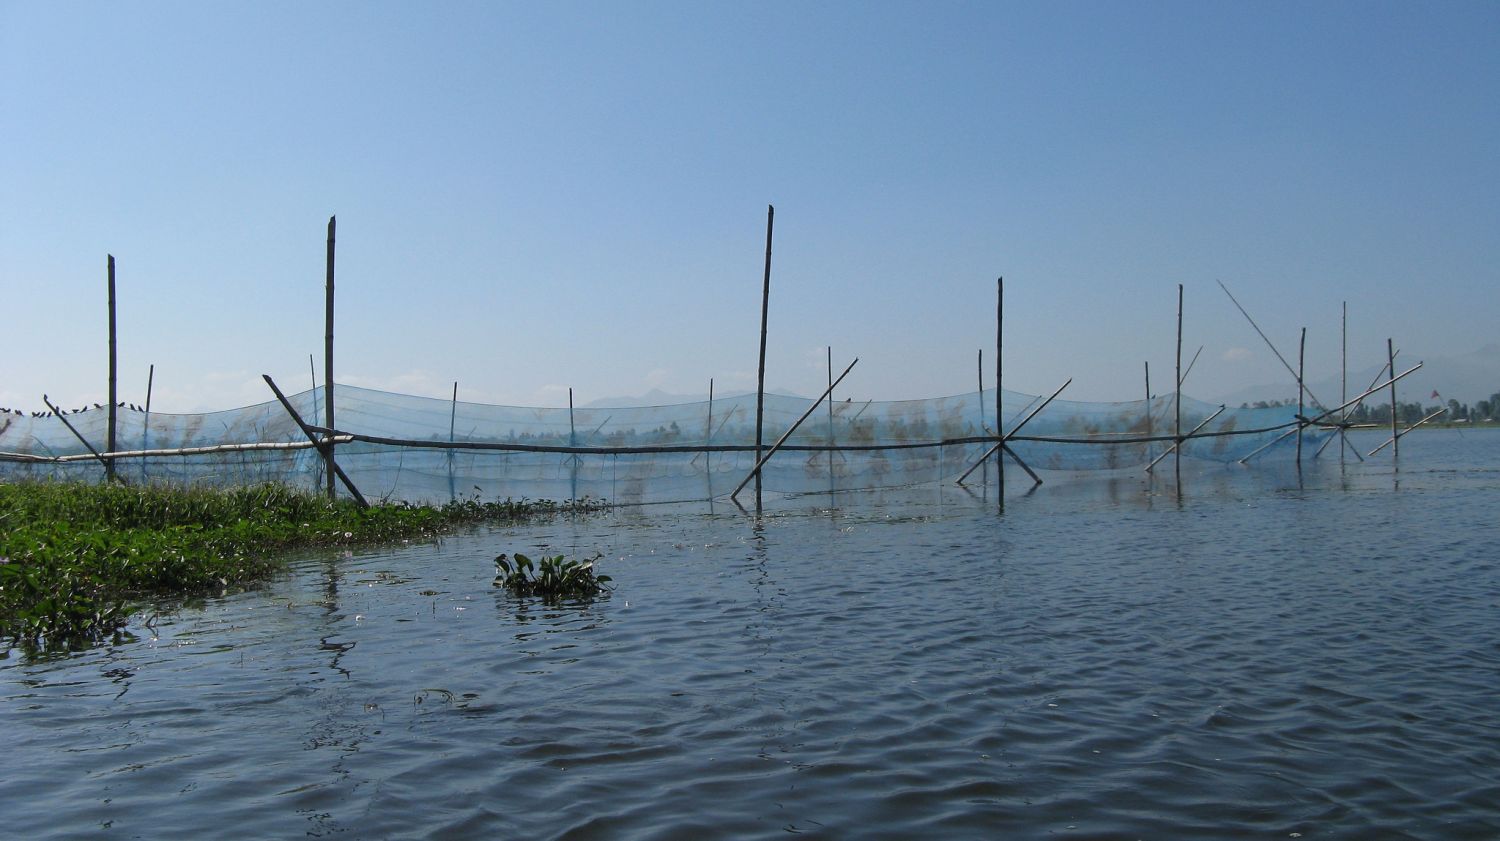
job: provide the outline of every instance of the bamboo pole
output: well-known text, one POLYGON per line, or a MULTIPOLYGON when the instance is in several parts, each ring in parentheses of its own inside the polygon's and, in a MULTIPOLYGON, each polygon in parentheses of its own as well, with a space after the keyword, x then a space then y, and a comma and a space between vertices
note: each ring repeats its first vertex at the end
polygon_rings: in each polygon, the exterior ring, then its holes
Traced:
MULTIPOLYGON (((1003 453, 1008 455, 1024 468, 1037 485, 1043 481, 1012 451, 1007 445, 1008 441, 1016 437, 1021 429, 1049 405, 1071 382, 1071 378, 1031 412, 1026 417, 1013 427, 1011 432, 1005 435, 957 480, 957 484, 961 484, 981 464, 992 456, 1003 453)), ((998 460, 1003 464, 1003 458, 998 460)))
MULTIPOLYGON (((714 432, 713 424, 714 380, 711 376, 708 391, 708 401, 706 410, 705 433, 704 444, 705 448, 711 444, 714 432)), ((711 513, 713 496, 712 481, 712 467, 711 452, 706 449, 698 455, 703 456, 706 485, 711 513)), ((698 456, 694 455, 694 463, 698 456)))
POLYGON ((1178 284, 1177 332, 1176 361, 1176 384, 1174 400, 1175 419, 1174 423, 1175 477, 1177 484, 1177 491, 1180 496, 1181 488, 1181 401, 1182 379, 1181 354, 1182 340, 1183 284, 1178 284))
MULTIPOLYGON (((1347 400, 1347 301, 1343 301, 1342 305, 1341 318, 1341 402, 1347 400)), ((1348 411, 1346 407, 1340 413, 1340 426, 1338 434, 1340 441, 1340 461, 1342 467, 1346 461, 1346 448, 1347 438, 1346 433, 1348 418, 1348 411)))
POLYGON ((1400 438, 1448 411, 1445 407, 1440 409, 1424 417, 1368 453, 1371 457, 1387 446, 1396 446, 1400 438))
MULTIPOLYGON (((1225 406, 1221 405, 1216 411, 1206 418, 1191 430, 1187 436, 1184 436, 1184 440, 1192 439, 1196 433, 1226 410, 1225 406)), ((1178 444, 1174 443, 1166 450, 1147 465, 1146 472, 1151 473, 1156 465, 1168 455, 1174 452, 1177 448, 1178 444)))
MULTIPOLYGON (((1306 328, 1302 327, 1299 342, 1299 362, 1297 374, 1298 388, 1298 416, 1304 416, 1304 384, 1305 346, 1306 328)), ((1300 471, 1302 457, 1303 435, 1304 425, 1299 423, 1297 430, 1296 455, 1296 464, 1300 471)))
MULTIPOLYGON (((57 456, 40 456, 31 454, 0 452, 0 461, 9 461, 29 463, 69 463, 93 459, 98 460, 136 458, 144 459, 154 457, 185 456, 229 452, 301 450, 318 448, 318 442, 259 442, 211 445, 181 448, 128 450, 106 455, 92 453, 57 456)), ((352 435, 335 436, 340 443, 350 443, 357 439, 352 435)))
MULTIPOLYGON (((117 446, 117 348, 115 261, 112 255, 107 255, 108 317, 108 405, 106 447, 107 452, 113 452, 117 446)), ((113 461, 105 461, 106 478, 111 480, 115 478, 115 469, 113 461)))
MULTIPOLYGON (((1145 383, 1145 401, 1146 437, 1151 437, 1153 429, 1153 423, 1152 412, 1153 410, 1150 384, 1149 361, 1144 361, 1145 383)), ((1151 452, 1151 447, 1148 443, 1146 447, 1146 454, 1149 459, 1151 452)))
MULTIPOLYGON (((454 462, 456 450, 450 448, 447 452, 447 463, 449 475, 450 491, 450 500, 456 500, 456 480, 454 462)), ((456 407, 458 388, 458 382, 454 380, 450 413, 450 444, 456 439, 456 407)))
MULTIPOLYGON (((325 435, 322 439, 306 424, 268 374, 263 374, 263 378, 272 390, 278 400, 307 438, 321 449, 327 450, 342 439, 342 436, 325 435)), ((331 464, 335 475, 345 486, 361 509, 370 508, 369 504, 352 481, 335 462, 331 464)))
MULTIPOLYGON (((577 502, 577 470, 580 457, 575 453, 569 457, 570 467, 570 501, 577 502)), ((577 447, 576 428, 574 420, 574 406, 573 389, 569 386, 568 393, 568 403, 570 428, 569 443, 570 447, 577 447)))
POLYGON ((314 405, 313 410, 313 416, 316 418, 321 414, 319 406, 319 399, 317 393, 317 386, 314 355, 310 353, 309 358, 310 382, 310 388, 314 405))
MULTIPOLYGON (((856 357, 844 371, 812 405, 805 411, 764 455, 758 457, 757 462, 751 472, 745 477, 731 494, 731 499, 735 499, 740 491, 754 478, 758 477, 763 466, 795 431, 812 413, 822 401, 830 395, 834 387, 842 381, 857 363, 860 360, 856 357)), ((758 508, 761 500, 757 499, 758 508)))
MULTIPOLYGON (((1317 423, 1349 406, 1356 405, 1367 397, 1399 380, 1421 368, 1423 363, 1417 365, 1395 376, 1386 383, 1372 384, 1370 388, 1338 407, 1326 410, 1311 419, 1299 417, 1296 421, 1298 425, 1312 425, 1317 423)), ((1266 444, 1260 447, 1238 460, 1238 464, 1245 464, 1254 456, 1296 433, 1297 429, 1294 427, 1266 444)), ((1245 430, 1233 434, 1250 434, 1254 432, 1270 430, 1245 430)))
MULTIPOLYGON (((828 440, 830 447, 835 446, 834 419, 833 374, 831 352, 831 344, 827 349, 827 359, 828 393, 827 403, 828 427, 828 440)), ((835 492, 834 459, 834 452, 831 448, 827 454, 830 493, 835 492)))
POLYGON ((1186 369, 1182 373, 1181 382, 1185 385, 1186 378, 1190 375, 1192 370, 1204 347, 1200 344, 1200 348, 1195 353, 1186 369))
MULTIPOLYGON (((325 334, 325 395, 324 416, 326 429, 335 429, 334 391, 334 325, 336 217, 331 216, 327 228, 326 259, 325 334)), ((326 473, 326 492, 330 500, 335 497, 334 474, 343 475, 337 468, 333 443, 329 443, 322 450, 324 456, 326 473)))
POLYGON ((759 469, 763 440, 764 402, 765 392, 765 361, 767 341, 767 328, 774 221, 774 206, 768 205, 761 319, 759 354, 756 423, 756 452, 757 466, 754 472, 757 510, 760 506, 762 485, 759 469))
MULTIPOLYGON (((1397 435, 1397 413, 1398 407, 1394 378, 1390 386, 1391 409, 1390 416, 1390 425, 1392 440, 1393 459, 1399 458, 1399 435, 1397 435)), ((1394 373, 1394 351, 1392 339, 1388 338, 1388 364, 1394 373)))
POLYGON ((66 418, 62 412, 51 403, 47 395, 43 395, 44 404, 89 451, 92 456, 99 461, 106 471, 106 477, 110 479, 115 478, 111 467, 111 459, 107 459, 96 450, 66 418))
MULTIPOLYGON (((996 342, 995 380, 996 384, 995 404, 996 434, 1002 444, 1005 439, 1002 405, 1003 380, 1003 277, 997 277, 996 342)), ((1004 500, 1004 459, 997 456, 997 472, 998 496, 1002 507, 1004 500)))
POLYGON ((456 422, 456 407, 458 388, 458 382, 454 381, 453 385, 450 414, 450 442, 455 440, 456 422))
MULTIPOLYGON (((154 378, 154 363, 149 366, 148 373, 148 383, 143 421, 142 449, 149 449, 149 426, 154 378)), ((143 482, 147 477, 147 464, 143 458, 142 463, 142 476, 143 482)))
MULTIPOLYGON (((980 418, 980 431, 986 431, 987 425, 985 414, 985 404, 982 393, 984 388, 983 359, 983 348, 979 348, 977 355, 977 376, 978 390, 977 394, 980 418)), ((987 459, 982 459, 980 463, 986 465, 982 469, 982 485, 987 487, 988 481, 987 459)))
MULTIPOLYGON (((1254 320, 1235 298, 1222 281, 1217 281, 1222 289, 1230 299, 1235 306, 1245 317, 1278 359, 1292 376, 1296 378, 1296 373, 1284 357, 1259 327, 1254 320)), ((1321 410, 1325 408, 1314 394, 1308 391, 1307 396, 1316 408, 1321 410)))

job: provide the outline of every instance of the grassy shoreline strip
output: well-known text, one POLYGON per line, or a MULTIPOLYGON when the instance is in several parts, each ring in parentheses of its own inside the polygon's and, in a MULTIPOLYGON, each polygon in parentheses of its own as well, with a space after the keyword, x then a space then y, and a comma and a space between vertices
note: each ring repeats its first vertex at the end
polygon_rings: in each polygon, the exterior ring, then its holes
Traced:
POLYGON ((331 501, 308 492, 274 484, 227 489, 42 482, 0 483, 0 637, 32 648, 95 642, 121 629, 138 600, 206 594, 264 579, 282 567, 288 551, 323 546, 364 545, 434 535, 468 524, 516 522, 537 516, 599 507, 597 503, 558 504, 546 501, 457 501, 438 506, 383 502, 363 511, 347 500, 331 501))

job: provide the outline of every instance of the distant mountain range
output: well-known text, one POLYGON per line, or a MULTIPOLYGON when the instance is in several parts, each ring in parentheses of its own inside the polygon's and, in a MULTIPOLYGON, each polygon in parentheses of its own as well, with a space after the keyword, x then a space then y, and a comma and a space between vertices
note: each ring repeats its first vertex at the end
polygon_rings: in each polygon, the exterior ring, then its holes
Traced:
MULTIPOLYGON (((1500 391, 1500 344, 1489 344, 1473 352, 1459 356, 1420 359, 1409 354, 1399 354, 1396 360, 1397 374, 1422 361, 1424 367, 1397 382, 1397 401, 1435 405, 1455 398, 1462 403, 1472 404, 1500 391), (1439 398, 1431 397, 1437 391, 1439 398)), ((1288 377, 1285 382, 1253 386, 1222 395, 1215 400, 1231 407, 1263 400, 1296 400, 1296 384, 1288 377)), ((1336 376, 1308 382, 1308 388, 1330 409, 1339 404, 1340 382, 1336 376)), ((1377 365, 1348 373, 1348 394, 1352 398, 1366 389, 1381 371, 1377 365)), ((1389 403, 1388 392, 1382 392, 1368 399, 1375 403, 1389 403)))
MULTIPOLYGON (((635 396, 605 397, 581 405, 584 408, 621 408, 676 405, 708 401, 708 394, 674 394, 654 388, 644 394, 635 396)), ((756 393, 742 389, 737 391, 716 392, 714 396, 716 400, 756 393)), ((805 396, 786 389, 769 388, 766 393, 796 397, 805 396)))

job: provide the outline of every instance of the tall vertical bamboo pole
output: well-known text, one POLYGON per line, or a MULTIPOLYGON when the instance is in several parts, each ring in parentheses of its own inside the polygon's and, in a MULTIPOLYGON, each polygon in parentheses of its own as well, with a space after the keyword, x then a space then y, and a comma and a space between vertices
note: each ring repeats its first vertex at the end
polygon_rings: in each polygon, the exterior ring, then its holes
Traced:
POLYGON ((1301 464, 1304 425, 1301 419, 1304 414, 1304 376, 1306 327, 1301 330, 1299 345, 1299 361, 1297 377, 1299 390, 1298 395, 1298 406, 1296 464, 1300 470, 1301 464))
MULTIPOLYGON (((331 216, 327 227, 326 260, 325 338, 325 401, 324 411, 325 425, 330 431, 328 438, 335 427, 333 359, 334 355, 335 250, 336 232, 336 217, 331 216)), ((333 443, 323 445, 326 479, 326 491, 329 499, 335 498, 335 471, 336 463, 333 443)))
POLYGON ((1181 359, 1182 336, 1183 298, 1183 285, 1179 283, 1178 296, 1177 324, 1176 363, 1176 386, 1174 390, 1174 410, 1175 414, 1174 433, 1175 453, 1174 457, 1177 492, 1181 494, 1181 477, 1180 472, 1182 447, 1181 428, 1181 394, 1182 382, 1181 359))
MULTIPOLYGON (((1391 402, 1390 423, 1391 434, 1393 439, 1392 444, 1393 459, 1399 458, 1399 437, 1397 433, 1397 401, 1394 377, 1390 384, 1390 398, 1391 402)), ((1388 363, 1391 376, 1395 376, 1393 340, 1388 337, 1388 363)))
MULTIPOLYGON (((758 375, 756 430, 756 464, 760 463, 762 453, 765 386, 765 360, 767 340, 767 324, 774 222, 774 206, 768 205, 761 322, 758 375)), ((755 473, 756 505, 759 510, 762 500, 762 483, 760 470, 757 466, 755 473)))
POLYGON ((1346 445, 1346 429, 1344 425, 1347 421, 1349 412, 1348 407, 1344 404, 1348 403, 1347 392, 1347 301, 1343 301, 1342 305, 1341 328, 1341 397, 1340 402, 1344 407, 1340 413, 1339 446, 1341 466, 1345 463, 1347 446, 1346 445))
MULTIPOLYGON (((1149 361, 1144 361, 1145 391, 1146 409, 1145 407, 1146 421, 1146 438, 1152 436, 1153 425, 1150 380, 1149 365, 1149 361)), ((1148 460, 1150 459, 1152 450, 1152 444, 1148 441, 1145 446, 1148 460)))
MULTIPOLYGON (((984 386, 983 363, 983 349, 979 348, 977 354, 977 379, 978 389, 977 393, 980 417, 980 428, 981 432, 987 426, 985 405, 982 393, 984 386)), ((987 467, 988 459, 982 460, 982 484, 987 487, 988 475, 987 467)))
MULTIPOLYGON (((112 453, 117 449, 117 351, 115 261, 112 255, 107 255, 108 317, 108 403, 106 451, 112 453)), ((106 479, 111 480, 115 479, 115 464, 112 458, 105 462, 106 479)))
MULTIPOLYGON (((828 442, 830 447, 835 446, 834 423, 834 400, 832 392, 833 378, 831 355, 831 346, 827 346, 827 372, 829 387, 829 392, 827 400, 828 416, 828 442)), ((830 491, 834 491, 834 453, 831 448, 827 453, 830 487, 830 491)))
MULTIPOLYGON (((706 415, 704 442, 706 446, 712 442, 713 426, 714 378, 710 378, 708 393, 708 400, 706 415)), ((705 450, 703 454, 704 458, 704 466, 708 499, 710 504, 710 510, 712 514, 713 506, 712 475, 712 451, 705 450)))
MULTIPOLYGON (((997 313, 995 379, 996 384, 995 405, 996 430, 997 440, 1004 441, 1004 436, 1002 406, 1003 378, 1003 277, 998 277, 997 282, 997 313)), ((997 469, 998 496, 1002 505, 1004 500, 1004 465, 1003 448, 997 448, 995 454, 997 469)))
MULTIPOLYGON (((576 502, 578 496, 577 491, 577 476, 579 460, 579 454, 571 453, 568 460, 570 464, 570 478, 571 500, 576 502)), ((574 419, 574 404, 573 389, 569 386, 568 393, 569 423, 570 425, 569 446, 576 446, 576 429, 574 419)))

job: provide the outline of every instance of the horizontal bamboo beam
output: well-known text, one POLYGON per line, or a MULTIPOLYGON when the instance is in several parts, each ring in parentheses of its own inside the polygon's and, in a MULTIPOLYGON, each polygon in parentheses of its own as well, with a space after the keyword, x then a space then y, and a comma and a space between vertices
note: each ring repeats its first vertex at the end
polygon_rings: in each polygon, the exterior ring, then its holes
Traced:
MULTIPOLYGON (((81 454, 58 456, 40 456, 31 454, 0 452, 0 461, 10 461, 32 463, 66 463, 101 458, 118 459, 186 456, 227 452, 266 451, 280 451, 310 449, 319 446, 311 442, 253 442, 250 443, 210 445, 195 447, 121 451, 99 455, 81 454)), ((355 439, 351 436, 345 435, 334 438, 336 443, 352 443, 355 439)))

